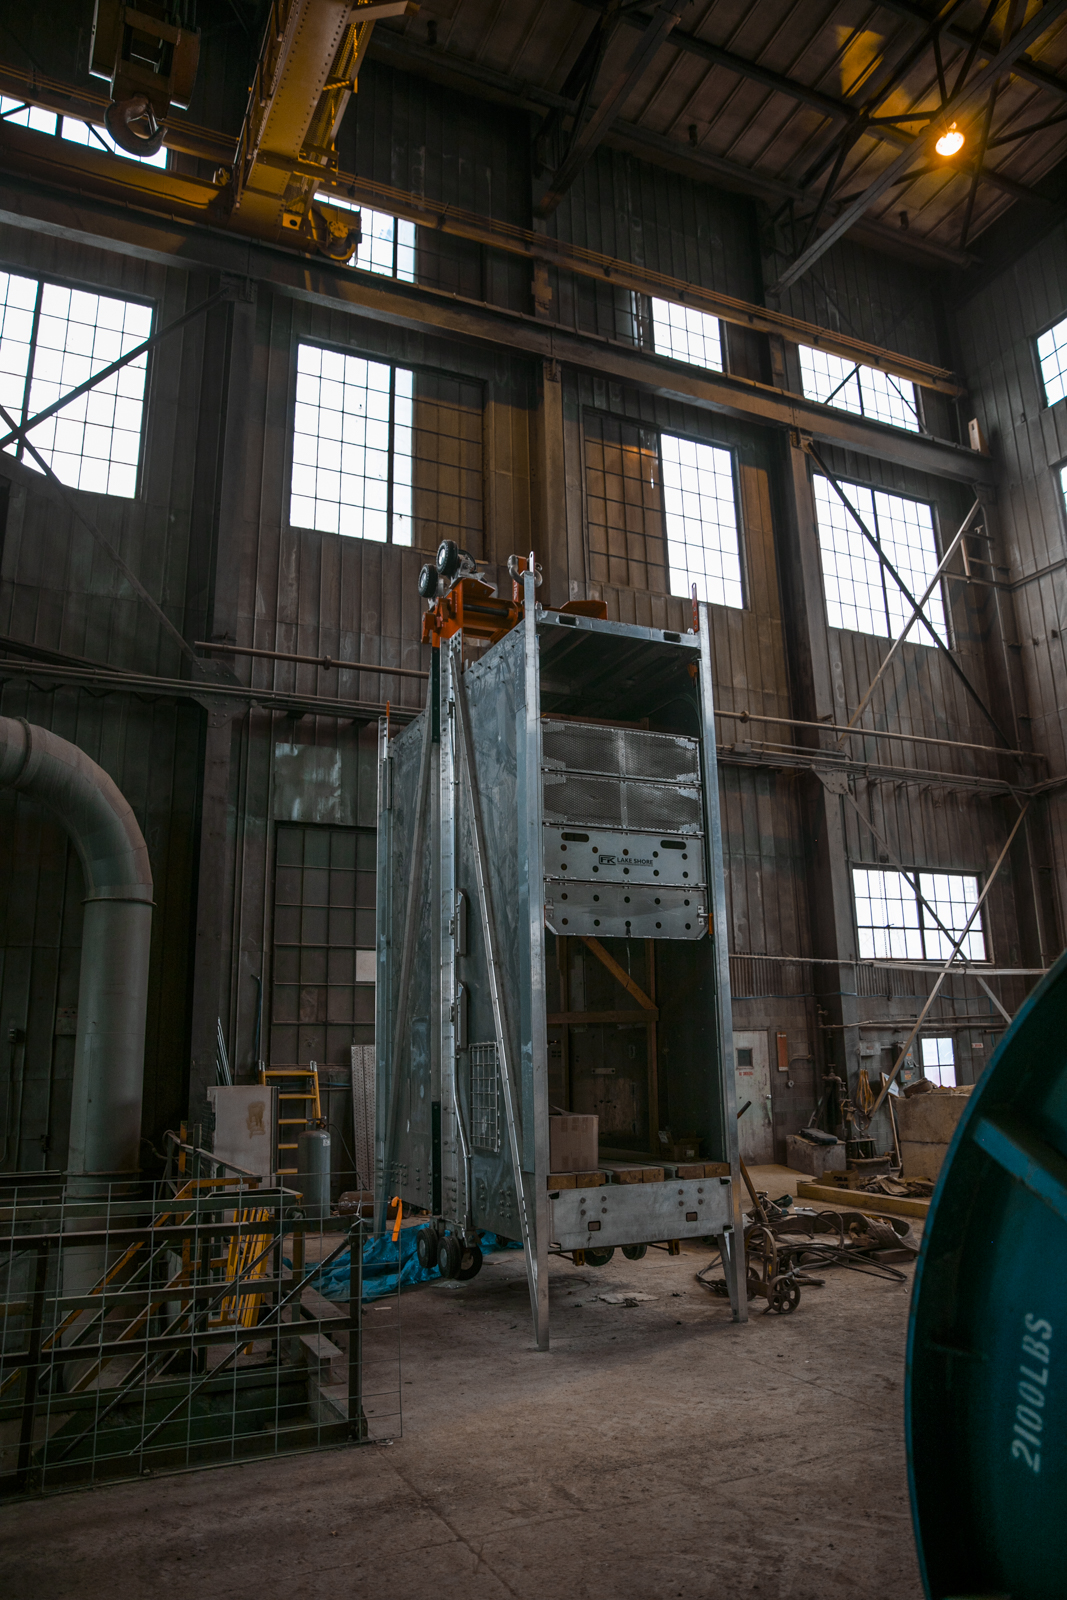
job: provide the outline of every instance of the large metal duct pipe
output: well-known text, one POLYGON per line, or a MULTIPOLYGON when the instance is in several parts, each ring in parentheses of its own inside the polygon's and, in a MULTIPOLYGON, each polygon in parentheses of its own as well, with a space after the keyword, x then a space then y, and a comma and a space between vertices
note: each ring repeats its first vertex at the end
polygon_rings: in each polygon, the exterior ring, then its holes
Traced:
POLYGON ((71 836, 81 860, 86 891, 67 1169, 73 1173, 134 1172, 139 1166, 144 1047, 153 886, 146 845, 131 808, 109 775, 73 744, 21 719, 0 718, 0 787, 12 787, 50 810, 71 836))

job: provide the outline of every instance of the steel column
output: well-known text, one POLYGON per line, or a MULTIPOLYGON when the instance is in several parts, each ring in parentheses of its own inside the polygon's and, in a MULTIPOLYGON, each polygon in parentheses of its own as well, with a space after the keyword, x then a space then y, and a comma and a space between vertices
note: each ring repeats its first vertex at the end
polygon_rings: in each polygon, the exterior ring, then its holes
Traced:
MULTIPOLYGON (((452 678, 461 769, 470 818, 473 863, 486 955, 486 975, 493 1014, 506 1125, 526 1267, 534 1334, 539 1349, 547 1348, 547 1276, 540 1273, 539 1253, 545 1246, 532 1235, 524 1173, 520 1116, 521 1092, 511 1046, 511 1036, 490 883, 488 873, 484 833, 466 691, 462 678, 461 657, 456 649, 452 678), (542 1318, 542 1283, 544 1301, 542 1318)), ((455 637, 461 644, 462 634, 455 637)))
MULTIPOLYGON (((703 780, 710 918, 709 935, 714 944, 716 1030, 715 1047, 720 1060, 718 1111, 729 1157, 734 1240, 744 1240, 741 1194, 741 1170, 736 1135, 737 1116, 729 958, 729 942, 715 730, 710 606, 701 601, 698 608, 700 653, 699 666, 701 733, 703 753, 703 780)), ((746 1323, 748 1316, 744 1250, 727 1252, 720 1244, 734 1320, 746 1323)))

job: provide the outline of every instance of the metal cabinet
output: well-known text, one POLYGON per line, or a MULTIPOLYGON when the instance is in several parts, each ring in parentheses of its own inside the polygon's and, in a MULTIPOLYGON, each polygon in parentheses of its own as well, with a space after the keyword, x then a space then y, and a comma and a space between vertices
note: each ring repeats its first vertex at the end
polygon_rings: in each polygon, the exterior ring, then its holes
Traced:
MULTIPOLYGON (((474 1244, 481 1229, 523 1242, 536 1341, 548 1344, 548 1263, 551 1253, 715 1235, 729 1261, 739 1224, 737 1134, 707 607, 701 607, 697 632, 678 635, 540 607, 527 576, 521 620, 486 649, 457 630, 434 649, 426 709, 395 738, 381 727, 379 772, 376 1192, 380 1211, 392 1195, 430 1212, 438 1227, 474 1244), (550 1185, 549 1120, 552 1110, 578 1111, 599 1106, 602 1156, 654 1162, 667 1129, 692 1139, 716 1174, 582 1189, 550 1185)), ((734 1285, 733 1314, 746 1315, 734 1285)))

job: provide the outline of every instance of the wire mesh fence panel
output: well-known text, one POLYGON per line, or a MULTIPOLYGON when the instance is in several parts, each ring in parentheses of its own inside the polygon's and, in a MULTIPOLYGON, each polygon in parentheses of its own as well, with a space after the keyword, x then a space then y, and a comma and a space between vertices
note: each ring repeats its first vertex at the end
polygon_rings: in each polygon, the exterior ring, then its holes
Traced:
POLYGON ((373 1328, 365 1328, 362 1261, 368 1242, 364 1223, 347 1217, 307 1218, 295 1190, 267 1186, 189 1145, 172 1140, 169 1176, 153 1181, 88 1176, 10 1179, 0 1191, 0 1494, 32 1494, 85 1486, 154 1471, 171 1471, 396 1436, 400 1429, 399 1298, 395 1281, 376 1283, 373 1328), (353 1291, 327 1298, 321 1291, 346 1264, 353 1291))
POLYGON ((471 1095, 471 1141, 474 1148, 482 1152, 495 1154, 500 1150, 499 1075, 498 1047, 495 1041, 470 1045, 471 1095))

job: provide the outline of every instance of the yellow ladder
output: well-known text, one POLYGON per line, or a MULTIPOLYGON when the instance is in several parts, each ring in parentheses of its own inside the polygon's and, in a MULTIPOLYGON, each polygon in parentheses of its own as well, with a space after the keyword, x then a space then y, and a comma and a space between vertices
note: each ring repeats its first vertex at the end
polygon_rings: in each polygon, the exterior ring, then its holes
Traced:
POLYGON ((277 1155, 279 1176, 295 1176, 298 1170, 296 1165, 281 1166, 282 1151, 297 1152, 297 1139, 288 1137, 289 1130, 305 1129, 311 1120, 322 1118, 317 1063, 311 1060, 308 1067, 269 1067, 261 1065, 259 1069, 259 1081, 265 1085, 276 1082, 279 1090, 278 1099, 279 1105, 277 1155), (304 1115, 290 1116, 283 1113, 291 1109, 291 1102, 303 1102, 304 1115), (283 1086, 295 1079, 304 1079, 304 1086, 289 1088, 283 1086))

